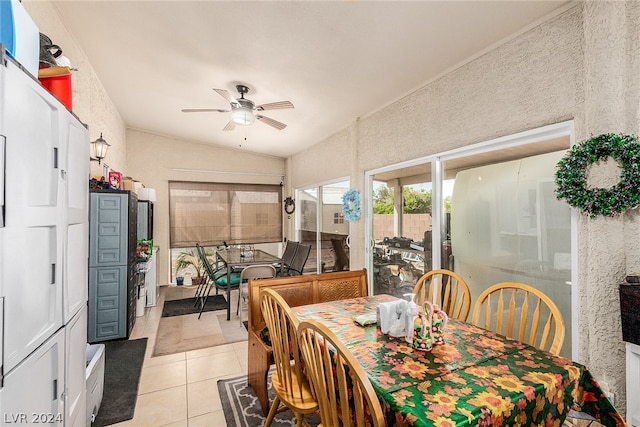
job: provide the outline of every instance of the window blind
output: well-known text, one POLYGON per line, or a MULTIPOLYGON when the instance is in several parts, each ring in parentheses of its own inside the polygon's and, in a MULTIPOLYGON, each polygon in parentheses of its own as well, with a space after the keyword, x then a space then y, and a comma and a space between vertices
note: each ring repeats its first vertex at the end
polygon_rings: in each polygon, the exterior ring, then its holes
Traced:
POLYGON ((244 244, 278 242, 282 240, 282 195, 281 186, 276 185, 221 183, 169 181, 170 244, 172 248, 193 247, 197 243, 203 246, 216 246, 224 244, 244 244))

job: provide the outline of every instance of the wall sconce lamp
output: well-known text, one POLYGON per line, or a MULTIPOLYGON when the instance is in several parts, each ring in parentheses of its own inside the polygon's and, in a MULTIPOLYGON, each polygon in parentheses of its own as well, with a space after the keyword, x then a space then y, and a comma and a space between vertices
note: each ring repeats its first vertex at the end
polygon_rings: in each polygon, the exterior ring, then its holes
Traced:
POLYGON ((93 157, 90 158, 91 161, 98 161, 99 164, 101 164, 101 160, 105 158, 108 148, 111 145, 107 141, 102 138, 102 132, 99 138, 91 142, 92 148, 93 157))

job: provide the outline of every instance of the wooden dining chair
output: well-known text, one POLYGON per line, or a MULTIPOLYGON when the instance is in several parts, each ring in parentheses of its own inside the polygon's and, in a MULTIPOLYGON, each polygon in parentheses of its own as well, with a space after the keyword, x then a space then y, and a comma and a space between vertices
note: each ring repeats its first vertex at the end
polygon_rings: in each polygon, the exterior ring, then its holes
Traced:
POLYGON ((241 271, 240 276, 239 293, 237 309, 237 314, 240 320, 242 326, 242 318, 241 314, 243 309, 240 304, 247 300, 248 296, 248 281, 254 279, 264 279, 276 277, 276 268, 270 264, 259 264, 255 265, 251 265, 246 267, 241 271))
POLYGON ((352 354, 333 332, 318 320, 304 320, 298 326, 298 338, 306 372, 309 378, 318 403, 322 426, 328 427, 337 426, 367 426, 372 425, 376 427, 385 426, 385 419, 380 402, 365 371, 352 354))
POLYGON ((468 286, 462 277, 452 271, 443 269, 429 271, 418 279, 414 287, 415 301, 418 305, 422 305, 426 301, 430 301, 436 304, 451 318, 463 321, 466 321, 471 307, 471 298, 468 286))
POLYGON ((504 282, 492 286, 482 292, 475 304, 472 316, 472 324, 523 342, 556 355, 560 352, 565 337, 565 326, 563 318, 559 310, 553 301, 541 291, 525 284, 513 282, 504 282))
POLYGON ((272 387, 276 397, 272 403, 264 426, 269 427, 277 413, 288 408, 293 412, 296 418, 296 426, 305 426, 304 415, 316 412, 318 408, 318 404, 312 392, 311 387, 306 377, 301 371, 301 367, 297 336, 297 329, 298 323, 297 319, 284 299, 274 290, 267 288, 260 291, 260 296, 262 311, 269 333, 272 346, 275 369, 271 375, 272 387))

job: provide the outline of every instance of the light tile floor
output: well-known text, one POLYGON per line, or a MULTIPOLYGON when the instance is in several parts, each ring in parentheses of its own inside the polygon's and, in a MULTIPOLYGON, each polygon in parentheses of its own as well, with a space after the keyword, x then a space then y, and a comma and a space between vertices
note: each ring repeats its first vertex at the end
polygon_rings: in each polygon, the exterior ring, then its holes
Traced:
MULTIPOLYGON (((132 339, 148 337, 148 343, 140 379, 137 402, 133 419, 112 425, 119 427, 207 427, 226 426, 217 387, 217 380, 223 378, 233 378, 247 373, 247 342, 243 341, 191 351, 156 357, 151 357, 155 340, 156 331, 161 314, 166 287, 161 287, 156 307, 146 308, 144 316, 138 317, 130 337, 132 339)), ((239 320, 233 312, 230 322, 237 327, 239 320)), ((232 309, 237 301, 232 297, 232 309)))

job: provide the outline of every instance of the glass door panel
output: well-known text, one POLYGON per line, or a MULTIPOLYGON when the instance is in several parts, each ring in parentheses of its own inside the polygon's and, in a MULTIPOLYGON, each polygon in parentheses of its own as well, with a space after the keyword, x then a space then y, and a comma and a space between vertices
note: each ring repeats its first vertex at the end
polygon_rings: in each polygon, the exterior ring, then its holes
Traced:
MULTIPOLYGON (((555 198, 554 170, 556 164, 566 152, 562 151, 528 157, 521 159, 456 170, 451 200, 450 233, 450 268, 462 276, 470 287, 473 302, 486 287, 502 282, 520 282, 539 289, 551 298, 561 311, 566 325, 566 335, 561 355, 571 358, 571 219, 569 207, 555 198)), ((445 176, 452 175, 454 162, 443 162, 445 176)))
POLYGON ((416 282, 423 274, 431 269, 432 259, 432 200, 431 163, 424 163, 407 168, 373 176, 373 199, 372 238, 374 243, 372 268, 373 272, 373 294, 386 293, 397 296, 412 292, 416 282))
POLYGON ((298 233, 298 241, 311 245, 311 251, 304 268, 304 272, 316 272, 318 264, 317 241, 318 235, 317 231, 318 211, 318 189, 314 188, 297 192, 301 207, 300 214, 300 219, 298 233))
POLYGON ((350 181, 345 181, 328 185, 321 186, 322 200, 322 215, 320 239, 319 244, 320 250, 321 270, 318 272, 325 272, 349 270, 349 251, 346 243, 349 232, 349 222, 345 220, 342 210, 342 196, 349 189, 350 181))

